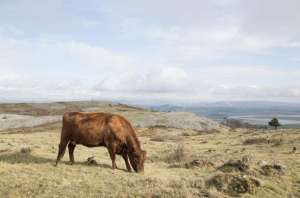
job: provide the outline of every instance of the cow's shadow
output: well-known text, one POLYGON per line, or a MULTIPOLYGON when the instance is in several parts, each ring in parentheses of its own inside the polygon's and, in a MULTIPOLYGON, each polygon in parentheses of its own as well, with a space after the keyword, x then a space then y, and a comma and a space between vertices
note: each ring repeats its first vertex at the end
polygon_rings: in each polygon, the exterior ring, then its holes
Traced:
POLYGON ((98 167, 112 169, 112 167, 110 165, 106 164, 96 163, 98 164, 93 164, 91 165, 86 162, 80 162, 77 161, 75 162, 71 165, 71 163, 69 162, 61 162, 67 164, 68 164, 72 166, 83 166, 94 167, 98 167))
MULTIPOLYGON (((102 163, 93 164, 91 165, 86 162, 76 162, 71 165, 73 166, 78 166, 76 165, 82 166, 97 167, 105 168, 110 169, 112 169, 112 166, 108 164, 100 164, 102 163)), ((128 172, 128 170, 126 169, 122 169, 124 168, 117 167, 116 170, 125 171, 123 172, 128 172)), ((70 164, 70 162, 64 162, 62 163, 69 164, 70 164)))
POLYGON ((55 160, 42 157, 31 155, 33 154, 28 153, 14 152, 16 153, 12 153, 2 154, 0 156, 0 162, 4 162, 12 164, 30 164, 34 163, 37 164, 48 163, 55 162, 53 161, 55 160))
MULTIPOLYGON (((51 159, 43 157, 32 155, 31 153, 27 153, 16 152, 12 153, 0 154, 0 162, 5 162, 11 164, 40 164, 49 163, 53 165, 54 166, 56 159, 51 159)), ((75 162, 72 166, 82 166, 95 167, 99 167, 103 168, 112 169, 111 165, 98 163, 97 164, 89 165, 88 163, 78 161, 80 162, 75 162)), ((70 162, 66 161, 62 161, 58 163, 61 164, 71 165, 70 162)), ((118 168, 118 170, 127 171, 126 169, 122 169, 118 168)))

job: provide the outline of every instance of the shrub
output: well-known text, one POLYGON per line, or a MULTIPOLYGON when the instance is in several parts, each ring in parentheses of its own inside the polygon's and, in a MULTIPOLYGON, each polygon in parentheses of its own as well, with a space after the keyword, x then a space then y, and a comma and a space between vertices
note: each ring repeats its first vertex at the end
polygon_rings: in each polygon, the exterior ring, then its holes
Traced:
POLYGON ((164 141, 163 137, 154 137, 150 139, 150 141, 163 142, 164 142, 164 141))
POLYGON ((247 177, 238 175, 226 174, 218 174, 206 181, 206 186, 209 187, 214 187, 219 191, 221 191, 230 195, 231 196, 240 196, 240 194, 250 193, 254 193, 255 192, 257 187, 261 186, 261 182, 255 178, 251 177, 247 177))
POLYGON ((242 143, 245 145, 262 144, 266 144, 269 143, 268 139, 264 138, 249 138, 251 139, 247 139, 242 143))
POLYGON ((31 148, 29 147, 24 147, 26 148, 22 148, 21 147, 20 152, 25 154, 27 153, 30 153, 31 152, 31 148))
POLYGON ((168 163, 182 162, 185 158, 186 157, 185 154, 183 145, 179 144, 174 150, 165 157, 165 161, 168 163))
POLYGON ((277 118, 272 118, 272 119, 268 124, 276 129, 280 126, 281 126, 281 125, 278 120, 277 118))

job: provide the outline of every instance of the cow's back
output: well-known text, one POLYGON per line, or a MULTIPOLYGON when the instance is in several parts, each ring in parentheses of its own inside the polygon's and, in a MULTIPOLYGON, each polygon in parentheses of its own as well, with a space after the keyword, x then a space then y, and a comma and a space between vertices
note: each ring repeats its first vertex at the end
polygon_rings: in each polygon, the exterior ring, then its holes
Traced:
POLYGON ((84 125, 99 124, 107 124, 113 115, 109 113, 97 113, 79 112, 65 112, 63 116, 63 124, 66 125, 71 125, 79 127, 83 127, 84 125))
POLYGON ((65 137, 71 141, 75 141, 78 144, 82 144, 86 146, 99 146, 103 144, 104 138, 108 130, 108 123, 110 119, 113 115, 108 113, 92 113, 70 112, 66 112, 63 117, 63 126, 62 133, 65 137))

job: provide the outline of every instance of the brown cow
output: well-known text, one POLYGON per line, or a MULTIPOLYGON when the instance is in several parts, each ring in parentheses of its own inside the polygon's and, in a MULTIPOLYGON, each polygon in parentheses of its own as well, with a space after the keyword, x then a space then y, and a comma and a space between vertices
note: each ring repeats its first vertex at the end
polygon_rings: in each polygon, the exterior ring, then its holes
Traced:
POLYGON ((105 146, 108 150, 112 163, 112 167, 113 169, 117 168, 115 161, 115 153, 123 156, 128 171, 131 171, 130 163, 136 172, 144 172, 144 162, 146 158, 146 151, 141 150, 140 143, 131 125, 124 117, 117 115, 106 113, 90 113, 68 112, 63 115, 63 124, 56 165, 63 156, 67 145, 69 152, 69 156, 71 164, 74 163, 74 155, 73 155, 76 144, 80 144, 89 147, 105 146), (128 158, 129 157, 130 164, 129 165, 128 158))

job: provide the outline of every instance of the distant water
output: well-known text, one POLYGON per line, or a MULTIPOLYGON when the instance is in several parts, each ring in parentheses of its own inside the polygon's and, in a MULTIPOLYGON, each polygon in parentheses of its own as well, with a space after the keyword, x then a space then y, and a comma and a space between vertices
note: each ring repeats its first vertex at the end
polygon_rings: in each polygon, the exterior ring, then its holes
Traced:
POLYGON ((268 122, 273 118, 278 118, 280 124, 285 125, 300 125, 300 115, 244 115, 242 116, 230 116, 227 118, 232 119, 241 120, 242 122, 246 122, 250 124, 259 125, 268 125, 268 122))

